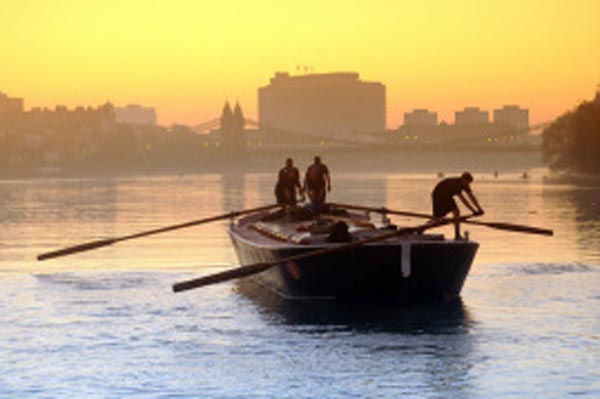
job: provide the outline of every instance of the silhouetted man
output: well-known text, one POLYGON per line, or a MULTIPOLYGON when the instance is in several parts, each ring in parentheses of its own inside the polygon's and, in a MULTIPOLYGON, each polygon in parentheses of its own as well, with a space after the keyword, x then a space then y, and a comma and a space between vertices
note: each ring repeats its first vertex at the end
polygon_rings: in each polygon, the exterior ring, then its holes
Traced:
POLYGON ((326 195, 326 190, 331 191, 331 182, 329 172, 327 166, 321 162, 321 157, 315 156, 313 165, 310 165, 306 172, 303 187, 311 202, 318 207, 319 206, 325 203, 326 195))
POLYGON ((432 193, 433 215, 436 219, 441 219, 450 212, 452 212, 455 228, 455 239, 460 239, 460 212, 453 196, 458 196, 462 203, 475 215, 483 215, 484 212, 471 190, 470 185, 473 180, 472 176, 469 172, 465 172, 459 177, 447 178, 439 182, 435 187, 432 193), (467 194, 467 198, 463 194, 463 192, 467 194))
POLYGON ((291 206, 296 205, 297 201, 296 196, 296 190, 297 188, 302 196, 302 188, 300 184, 300 177, 299 170, 293 166, 293 160, 287 157, 285 166, 279 171, 278 180, 276 185, 275 192, 277 203, 286 206, 291 206))

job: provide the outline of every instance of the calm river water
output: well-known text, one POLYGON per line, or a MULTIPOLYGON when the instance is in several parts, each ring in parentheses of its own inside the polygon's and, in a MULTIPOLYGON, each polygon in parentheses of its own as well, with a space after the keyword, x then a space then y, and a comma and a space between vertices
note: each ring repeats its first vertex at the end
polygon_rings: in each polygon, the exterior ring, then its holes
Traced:
MULTIPOLYGON (((226 233, 227 221, 125 242, 99 250, 42 262, 35 261, 36 254, 81 242, 119 236, 272 202, 273 174, 226 175, 191 175, 106 179, 1 180, 0 184, 0 398, 569 398, 600 398, 600 188, 542 184, 542 171, 531 170, 529 179, 521 179, 519 173, 504 175, 475 174, 474 190, 487 213, 481 220, 518 223, 555 229, 555 237, 513 233, 481 227, 470 227, 470 237, 482 244, 459 302, 445 305, 424 305, 387 308, 351 308, 329 305, 288 305, 272 298, 248 296, 240 285, 231 282, 179 294, 171 293, 172 283, 235 265, 236 261, 226 233)), ((335 172, 331 200, 422 212, 430 212, 430 192, 437 179, 434 174, 340 174, 335 172)), ((420 220, 394 219, 397 224, 419 224, 420 220)), ((451 235, 450 227, 440 230, 451 235)))

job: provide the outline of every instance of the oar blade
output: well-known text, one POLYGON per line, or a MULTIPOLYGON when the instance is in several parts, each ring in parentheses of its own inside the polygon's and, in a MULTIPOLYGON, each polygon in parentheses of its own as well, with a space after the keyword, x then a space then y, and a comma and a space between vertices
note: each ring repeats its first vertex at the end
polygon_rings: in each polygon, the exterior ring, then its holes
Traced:
POLYGON ((501 229, 518 232, 524 232, 528 233, 544 235, 553 236, 553 230, 530 226, 517 225, 508 223, 489 223, 490 226, 496 228, 501 229))
POLYGON ((466 223, 484 226, 497 229, 516 232, 520 232, 532 234, 537 234, 542 235, 553 236, 553 230, 532 226, 527 226, 509 223, 493 222, 471 221, 466 221, 466 223))
POLYGON ((174 284, 173 289, 174 292, 181 292, 209 285, 255 274, 267 269, 277 263, 261 263, 245 266, 241 266, 234 269, 224 271, 174 284))
POLYGON ((40 261, 59 257, 77 253, 92 250, 111 245, 118 241, 117 239, 103 239, 105 240, 100 240, 86 243, 49 252, 38 255, 37 258, 40 261))

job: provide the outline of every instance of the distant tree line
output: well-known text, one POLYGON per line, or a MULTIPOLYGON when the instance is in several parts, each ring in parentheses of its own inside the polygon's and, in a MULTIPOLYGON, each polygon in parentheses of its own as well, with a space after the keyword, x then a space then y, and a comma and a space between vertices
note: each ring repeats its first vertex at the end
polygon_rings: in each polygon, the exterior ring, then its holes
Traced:
POLYGON ((543 160, 552 170, 573 173, 600 175, 600 93, 595 100, 583 102, 573 111, 567 112, 555 120, 543 133, 543 160))

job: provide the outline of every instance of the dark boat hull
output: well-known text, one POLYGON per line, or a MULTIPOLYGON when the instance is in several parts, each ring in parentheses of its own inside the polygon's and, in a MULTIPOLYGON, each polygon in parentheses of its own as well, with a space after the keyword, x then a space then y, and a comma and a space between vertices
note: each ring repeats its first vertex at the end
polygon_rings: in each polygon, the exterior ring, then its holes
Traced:
MULTIPOLYGON (((407 240, 402 242, 368 244, 360 247, 278 265, 251 277, 255 282, 288 299, 328 300, 341 302, 390 300, 404 302, 435 299, 447 300, 458 298, 478 247, 477 243, 470 241, 447 241, 407 240)), ((237 233, 234 226, 229 232, 237 255, 242 265, 282 260, 288 257, 312 251, 323 246, 277 245, 258 244, 237 233)))

